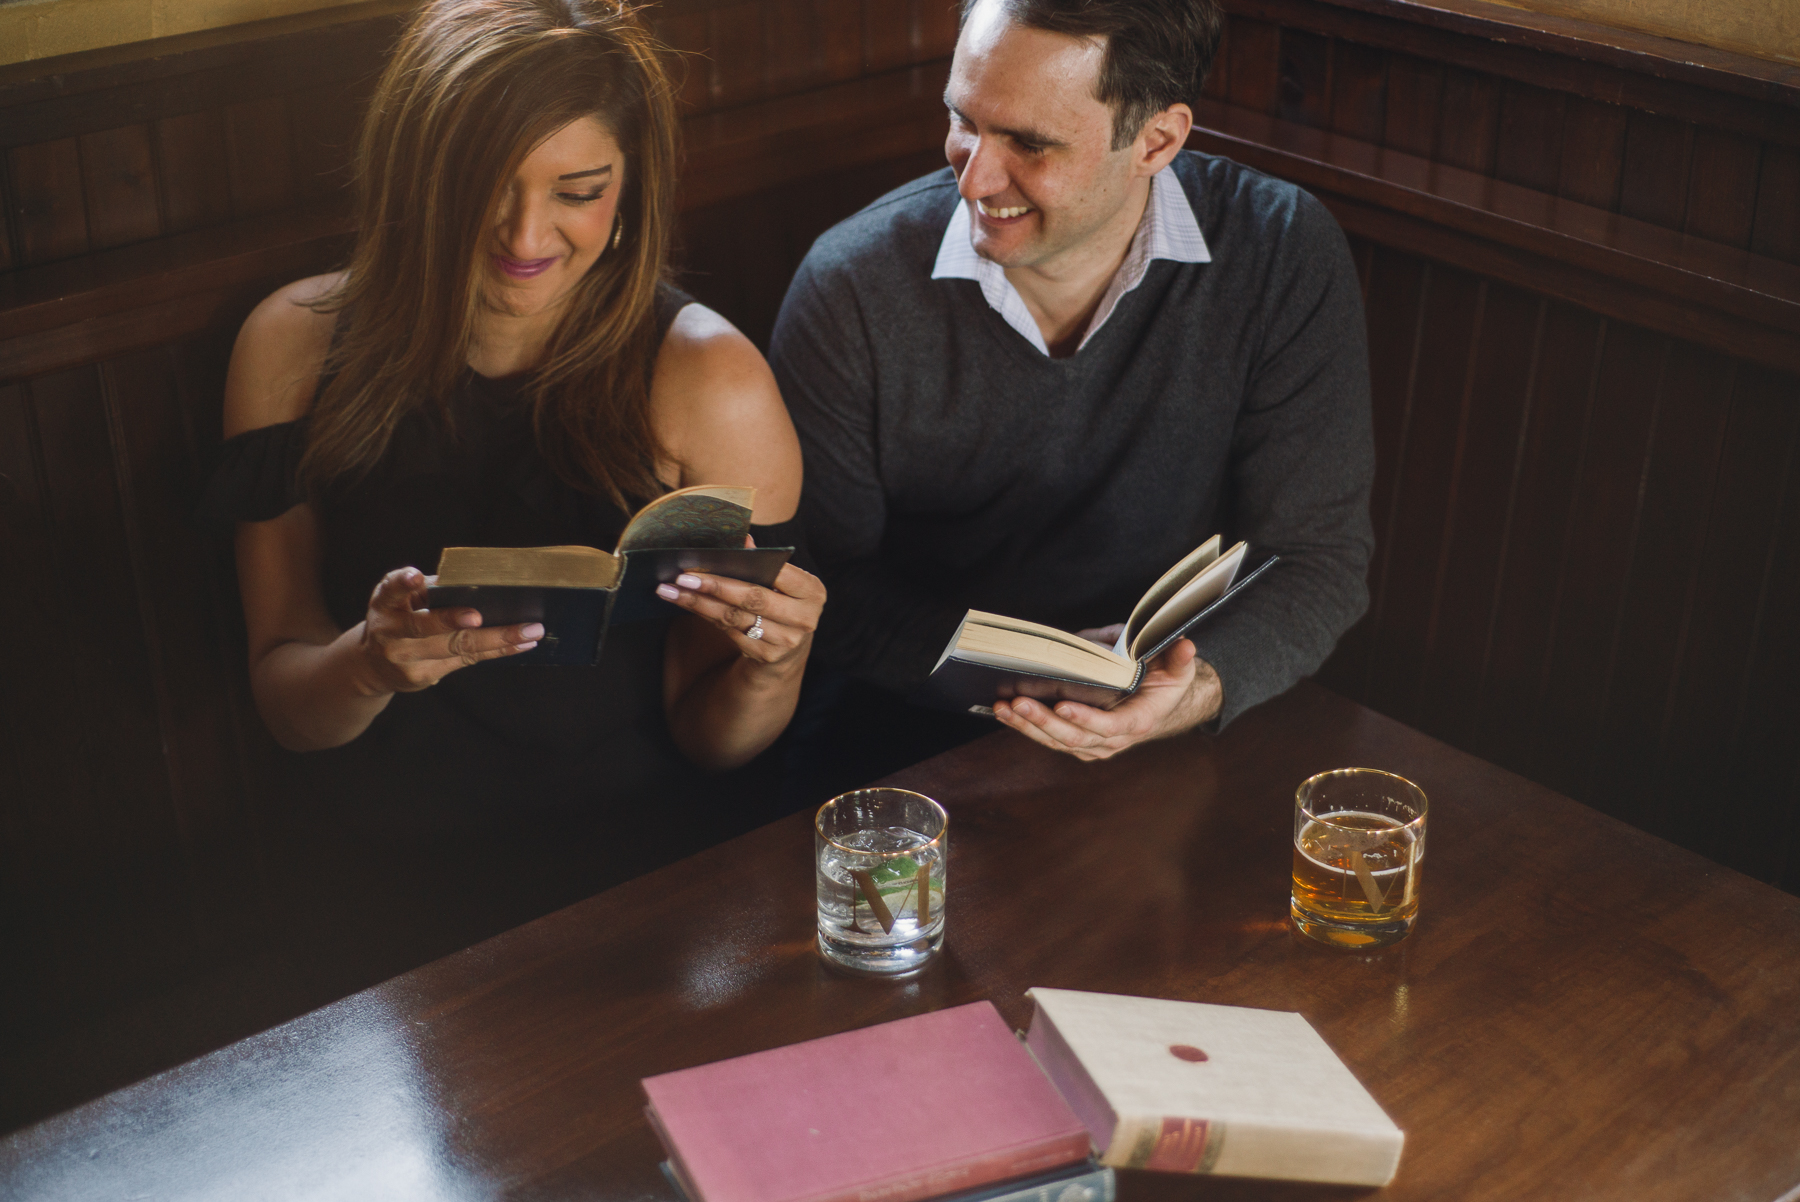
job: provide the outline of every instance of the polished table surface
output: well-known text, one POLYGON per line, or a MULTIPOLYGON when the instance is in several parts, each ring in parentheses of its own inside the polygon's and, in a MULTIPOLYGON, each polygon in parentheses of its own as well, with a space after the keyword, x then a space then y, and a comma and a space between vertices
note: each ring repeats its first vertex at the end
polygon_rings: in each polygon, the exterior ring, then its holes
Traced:
MULTIPOLYGON (((798 814, 0 1141, 0 1197, 13 1198, 670 1199, 637 1082, 643 1076, 984 997, 1022 1026, 1037 984, 1299 1011, 1309 1019, 1408 1134, 1398 1178, 1379 1197, 1401 1199, 1667 1199, 1764 1202, 1800 1194, 1800 901, 1637 831, 1308 684, 1211 737, 1198 734, 1141 748, 1106 764, 1081 765, 1002 732, 895 777, 944 801, 953 821, 946 953, 914 982, 878 982, 835 976, 814 955, 810 817, 798 814), (1350 764, 1390 769, 1421 783, 1433 802, 1420 925, 1400 946, 1367 955, 1314 946, 1286 921, 1293 788, 1312 772, 1350 764)), ((1367 1190, 1122 1173, 1121 1198, 1314 1199, 1373 1196, 1367 1190)))

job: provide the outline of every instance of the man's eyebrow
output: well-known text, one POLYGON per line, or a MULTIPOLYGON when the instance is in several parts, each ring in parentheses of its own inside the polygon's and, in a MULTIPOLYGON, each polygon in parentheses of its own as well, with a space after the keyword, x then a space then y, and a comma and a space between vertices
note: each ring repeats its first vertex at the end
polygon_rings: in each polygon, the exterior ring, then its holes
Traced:
POLYGON ((613 169, 611 164, 590 170, 564 174, 557 177, 559 181, 569 181, 602 174, 610 174, 613 169))
MULTIPOLYGON (((1065 142, 1042 132, 1028 128, 1016 128, 993 126, 992 131, 1015 141, 1044 148, 1058 148, 1066 146, 1065 142)), ((967 117, 950 99, 947 93, 943 99, 947 108, 956 118, 967 121, 967 117)))

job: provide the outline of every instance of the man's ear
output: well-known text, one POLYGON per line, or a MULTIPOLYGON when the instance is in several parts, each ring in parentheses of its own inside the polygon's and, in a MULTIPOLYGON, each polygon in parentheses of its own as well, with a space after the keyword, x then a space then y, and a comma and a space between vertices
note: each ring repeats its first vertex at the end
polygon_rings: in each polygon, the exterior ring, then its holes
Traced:
POLYGON ((1138 174, 1153 175, 1169 164, 1185 145, 1194 120, 1191 108, 1184 103, 1177 103, 1151 116, 1140 133, 1135 146, 1138 174))

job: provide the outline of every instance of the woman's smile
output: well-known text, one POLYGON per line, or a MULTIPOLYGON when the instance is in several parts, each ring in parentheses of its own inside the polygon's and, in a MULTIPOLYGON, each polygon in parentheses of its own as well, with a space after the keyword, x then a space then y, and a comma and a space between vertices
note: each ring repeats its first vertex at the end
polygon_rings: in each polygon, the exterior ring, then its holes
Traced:
POLYGON ((530 260, 521 260, 497 253, 491 256, 495 264, 503 273, 512 278, 522 280, 534 278, 546 271, 557 263, 562 256, 553 256, 530 260))

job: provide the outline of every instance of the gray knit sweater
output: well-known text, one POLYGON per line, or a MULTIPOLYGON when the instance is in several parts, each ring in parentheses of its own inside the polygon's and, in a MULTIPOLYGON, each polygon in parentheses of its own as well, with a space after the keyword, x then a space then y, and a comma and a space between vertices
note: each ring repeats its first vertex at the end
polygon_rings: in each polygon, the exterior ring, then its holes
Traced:
POLYGON ((1220 725, 1315 670, 1367 605, 1365 578, 1373 541, 1368 511, 1373 455, 1364 325, 1357 277, 1340 229, 1308 193, 1224 159, 1186 152, 1173 165, 1214 257, 1202 265, 1158 260, 1085 346, 1069 359, 1046 359, 989 307, 974 280, 929 278, 957 192, 948 169, 900 187, 820 236, 798 271, 775 325, 770 359, 805 449, 804 522, 830 595, 818 637, 819 659, 890 689, 907 692, 926 677, 966 609, 973 607, 1075 629, 1124 621, 1137 597, 1180 557, 1216 531, 1284 559, 1194 637, 1225 685, 1220 725))

